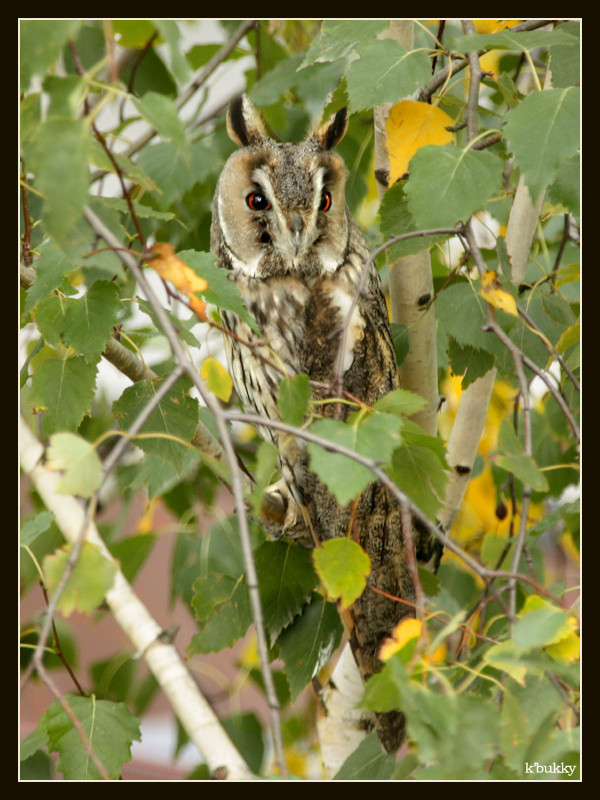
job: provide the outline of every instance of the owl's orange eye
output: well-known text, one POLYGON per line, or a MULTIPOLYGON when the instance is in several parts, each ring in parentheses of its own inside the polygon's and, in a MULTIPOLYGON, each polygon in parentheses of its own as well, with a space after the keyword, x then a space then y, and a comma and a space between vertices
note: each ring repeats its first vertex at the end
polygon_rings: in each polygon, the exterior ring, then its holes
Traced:
POLYGON ((332 198, 330 192, 325 189, 322 194, 321 200, 319 208, 320 211, 327 211, 330 209, 332 202, 332 198))
POLYGON ((252 191, 246 198, 246 202, 249 208, 254 211, 260 211, 267 210, 271 208, 271 204, 264 195, 257 191, 252 191))

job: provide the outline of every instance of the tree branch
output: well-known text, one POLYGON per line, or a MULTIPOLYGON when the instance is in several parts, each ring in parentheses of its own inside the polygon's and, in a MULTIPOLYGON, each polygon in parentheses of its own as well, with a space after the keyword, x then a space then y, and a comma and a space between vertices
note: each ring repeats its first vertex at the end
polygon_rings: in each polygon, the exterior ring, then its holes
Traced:
MULTIPOLYGON (((114 582, 106 597, 107 602, 116 620, 149 666, 191 739, 205 759, 212 773, 221 772, 224 766, 228 780, 250 780, 253 775, 227 736, 211 707, 202 695, 173 645, 160 640, 161 629, 133 591, 118 568, 114 582)), ((53 511, 57 523, 67 540, 74 543, 84 530, 85 540, 94 544, 107 559, 115 563, 92 521, 86 520, 83 508, 74 497, 58 493, 55 487, 60 477, 42 464, 43 448, 24 421, 20 420, 20 437, 21 463, 24 472, 28 474, 48 509, 53 511)))
POLYGON ((237 515, 249 595, 256 631, 258 649, 267 698, 271 712, 272 729, 278 761, 282 777, 287 775, 284 753, 278 702, 270 666, 257 578, 251 547, 241 475, 233 445, 225 421, 225 415, 215 398, 206 388, 195 367, 189 361, 178 336, 168 316, 154 293, 136 259, 128 252, 121 249, 119 241, 90 208, 85 208, 84 216, 92 228, 109 246, 114 247, 124 263, 134 276, 149 302, 179 366, 183 368, 193 382, 205 403, 214 414, 226 460, 230 470, 232 489, 237 515))

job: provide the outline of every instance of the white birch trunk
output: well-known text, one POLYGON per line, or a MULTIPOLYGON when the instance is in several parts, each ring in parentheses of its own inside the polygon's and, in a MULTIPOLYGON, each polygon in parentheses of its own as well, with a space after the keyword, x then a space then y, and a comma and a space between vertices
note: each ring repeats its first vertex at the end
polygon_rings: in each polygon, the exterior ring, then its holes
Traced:
MULTIPOLYGON (((118 569, 113 585, 106 595, 106 600, 115 618, 138 652, 143 656, 189 736, 205 760, 212 774, 218 771, 228 780, 251 780, 253 775, 225 732, 212 709, 201 693, 174 646, 160 641, 161 628, 134 592, 122 573, 118 569)), ((73 496, 57 493, 56 486, 61 474, 48 470, 41 462, 43 448, 22 418, 20 424, 20 454, 22 470, 28 475, 47 508, 53 512, 57 523, 68 542, 76 542, 84 523, 84 511, 80 502, 73 496)), ((95 523, 91 522, 86 533, 86 540, 96 545, 107 559, 114 560, 98 533, 95 523)))

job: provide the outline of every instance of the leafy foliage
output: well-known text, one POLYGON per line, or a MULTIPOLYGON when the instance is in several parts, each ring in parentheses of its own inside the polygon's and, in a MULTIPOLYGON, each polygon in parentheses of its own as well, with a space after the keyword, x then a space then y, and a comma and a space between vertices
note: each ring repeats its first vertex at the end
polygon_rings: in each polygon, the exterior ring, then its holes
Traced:
MULTIPOLYGON (((275 134, 290 141, 346 104, 350 113, 349 131, 339 147, 349 169, 347 200, 373 248, 384 245, 390 262, 428 250, 435 292, 419 308, 436 319, 439 391, 445 399, 435 436, 411 419, 427 402, 416 393, 397 389, 368 409, 355 404, 347 422, 322 417, 307 375, 283 377, 278 402, 283 420, 307 446, 311 467, 341 504, 354 501, 380 470, 427 520, 436 523, 453 480, 446 446, 461 396, 494 368, 497 376, 476 460, 465 467, 470 479, 438 576, 422 573, 423 606, 415 629, 391 632, 383 670, 368 683, 363 706, 376 712, 402 708, 407 718, 408 752, 397 764, 371 733, 337 770, 336 780, 574 779, 578 777, 578 625, 571 587, 552 561, 577 560, 579 543, 578 469, 579 317, 579 23, 518 26, 518 21, 476 20, 474 34, 454 20, 439 28, 418 20, 412 49, 386 37, 387 20, 259 21, 234 40, 239 22, 221 21, 214 43, 199 44, 176 20, 22 20, 21 25, 21 86, 23 415, 47 446, 45 465, 58 475, 56 491, 95 501, 107 453, 144 418, 111 478, 124 516, 134 496, 144 498, 148 509, 137 529, 122 535, 122 516, 99 529, 127 579, 133 581, 155 546, 152 512, 160 503, 177 523, 172 562, 163 572, 170 599, 184 601, 197 626, 186 651, 190 661, 236 646, 236 681, 265 689, 253 644, 252 586, 240 537, 244 508, 203 525, 214 506, 218 479, 231 482, 233 466, 220 461, 218 439, 229 430, 244 470, 256 479, 248 494, 251 549, 277 695, 282 706, 283 736, 292 773, 308 778, 315 747, 312 707, 300 698, 313 679, 321 679, 343 636, 339 613, 363 591, 369 570, 367 555, 350 538, 330 541, 314 553, 284 538, 273 542, 264 503, 278 470, 275 451, 226 415, 236 404, 222 352, 221 312, 236 312, 255 330, 257 324, 209 250, 212 196, 221 167, 232 150, 221 112, 228 91, 214 89, 215 111, 198 95, 217 60, 238 71, 275 134), (537 207, 529 256, 515 280, 511 213, 521 177, 537 207), (374 217, 373 108, 391 103, 387 134, 391 182, 374 217), (476 104, 469 100, 465 54, 475 52, 484 70, 476 104), (134 280, 131 257, 161 300, 159 310, 134 280), (193 366, 162 394, 163 382, 184 362, 193 366), (481 223, 477 263, 466 223, 481 223), (106 379, 105 364, 127 378, 115 388, 106 379)), ((102 777, 89 747, 111 779, 119 779, 146 711, 157 688, 154 678, 140 674, 130 652, 120 651, 92 665, 83 696, 62 696, 81 723, 85 738, 57 699, 22 744, 22 778, 82 780, 102 777)), ((88 541, 74 564, 57 520, 33 491, 21 528, 22 590, 41 580, 51 595, 68 574, 44 663, 48 669, 76 667, 77 645, 63 619, 76 610, 96 619, 116 568, 88 541)), ((262 720, 255 714, 233 714, 222 723, 254 773, 272 774, 262 720)), ((392 330, 399 365, 407 358, 412 329, 395 321, 392 330)), ((38 620, 23 625, 25 654, 40 640, 38 620)), ((191 778, 208 778, 204 764, 191 778)))

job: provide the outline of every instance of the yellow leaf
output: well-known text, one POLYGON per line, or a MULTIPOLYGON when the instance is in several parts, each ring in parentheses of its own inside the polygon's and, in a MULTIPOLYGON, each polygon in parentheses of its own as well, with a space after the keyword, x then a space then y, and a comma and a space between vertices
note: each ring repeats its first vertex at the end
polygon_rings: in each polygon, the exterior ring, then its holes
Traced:
POLYGON ((562 353, 574 344, 578 342, 580 338, 580 320, 578 319, 575 323, 563 332, 557 344, 556 348, 559 353, 562 353))
POLYGON ((486 301, 495 307, 513 316, 518 316, 517 304, 513 296, 508 292, 502 288, 502 284, 497 277, 497 272, 493 270, 487 270, 482 277, 480 294, 486 301))
POLYGON ((444 641, 434 651, 426 656, 426 659, 432 663, 437 664, 445 662, 448 650, 447 645, 444 641))
POLYGON ((496 33, 508 27, 511 27, 521 22, 521 20, 505 20, 486 19, 482 20, 473 20, 474 28, 477 33, 496 33))
POLYGON ((153 256, 148 263, 163 279, 173 284, 176 289, 188 297, 190 307, 202 322, 206 319, 205 312, 207 305, 194 294, 210 288, 206 280, 197 275, 186 263, 175 254, 173 246, 169 243, 157 243, 152 247, 153 256))
POLYGON ((225 367, 221 364, 213 357, 208 357, 203 362, 201 368, 201 376, 206 383, 209 389, 220 399, 224 402, 228 402, 231 396, 233 388, 233 383, 231 377, 225 367))
POLYGON ((580 638, 573 630, 557 643, 550 645, 545 648, 549 655, 556 661, 564 663, 573 663, 578 660, 580 653, 580 638))
POLYGON ((392 636, 386 639, 380 649, 380 659, 387 660, 396 652, 402 649, 411 639, 418 638, 421 634, 422 628, 422 624, 420 620, 413 618, 406 618, 396 625, 392 631, 392 636))
POLYGON ((441 145, 451 143, 454 139, 454 134, 445 128, 454 125, 454 120, 439 108, 429 104, 415 101, 403 100, 393 106, 390 112, 386 126, 387 138, 387 145, 390 167, 390 186, 407 173, 410 160, 421 147, 428 145, 441 145))

